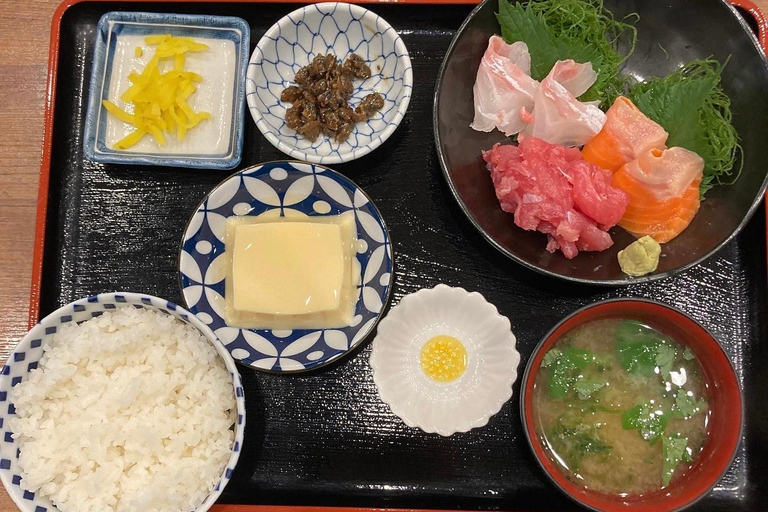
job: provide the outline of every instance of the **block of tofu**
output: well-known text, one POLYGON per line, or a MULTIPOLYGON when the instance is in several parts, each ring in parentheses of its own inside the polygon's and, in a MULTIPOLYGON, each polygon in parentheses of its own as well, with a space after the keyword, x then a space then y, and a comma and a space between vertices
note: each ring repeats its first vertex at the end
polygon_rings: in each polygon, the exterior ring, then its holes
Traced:
MULTIPOLYGON (((208 299, 216 302, 229 326, 253 329, 275 329, 286 330, 301 329, 342 328, 351 324, 361 292, 361 266, 357 256, 357 230, 354 212, 345 212, 339 215, 310 216, 288 209, 283 212, 275 208, 257 216, 232 216, 227 219, 224 240, 226 249, 221 262, 225 267, 225 292, 223 298, 213 293, 208 299), (305 224, 338 227, 341 243, 343 275, 336 308, 318 310, 330 304, 320 304, 317 293, 310 302, 315 312, 306 312, 300 307, 300 313, 276 313, 286 308, 277 307, 273 298, 280 294, 288 294, 287 285, 305 287, 308 279, 330 278, 330 273, 319 264, 318 250, 284 246, 282 251, 275 246, 271 246, 272 254, 260 257, 278 258, 281 266, 285 263, 288 253, 298 258, 308 254, 312 257, 310 263, 299 265, 298 273, 312 269, 312 275, 308 277, 292 272, 288 278, 283 279, 274 274, 279 291, 263 293, 267 286, 257 282, 258 276, 249 284, 242 282, 240 269, 235 273, 234 256, 238 229, 245 226, 274 226, 269 229, 281 230, 285 224, 305 224), (242 305, 242 297, 246 302, 250 293, 256 295, 251 299, 258 300, 269 298, 269 303, 242 305), (235 282, 238 288, 238 305, 235 304, 235 282), (254 310, 242 310, 237 308, 249 307, 254 310)), ((286 243, 291 240, 286 239, 280 243, 286 243)), ((240 237, 241 242, 246 238, 240 237)))
POLYGON ((337 224, 305 222, 275 222, 269 223, 239 225, 235 228, 232 258, 232 270, 233 306, 237 311, 278 315, 301 315, 338 309, 345 271, 344 264, 345 260, 340 228, 337 224))

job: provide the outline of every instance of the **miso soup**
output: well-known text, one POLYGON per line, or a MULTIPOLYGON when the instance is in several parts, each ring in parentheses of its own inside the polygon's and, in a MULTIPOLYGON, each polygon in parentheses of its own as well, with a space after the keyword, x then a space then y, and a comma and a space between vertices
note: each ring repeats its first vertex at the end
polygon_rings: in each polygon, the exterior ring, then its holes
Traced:
POLYGON ((700 366, 693 353, 662 332, 637 320, 605 319, 590 322, 568 333, 545 354, 537 376, 532 406, 536 433, 552 462, 573 482, 602 493, 625 495, 641 495, 664 488, 690 468, 703 447, 707 434, 708 409, 705 384, 700 366))

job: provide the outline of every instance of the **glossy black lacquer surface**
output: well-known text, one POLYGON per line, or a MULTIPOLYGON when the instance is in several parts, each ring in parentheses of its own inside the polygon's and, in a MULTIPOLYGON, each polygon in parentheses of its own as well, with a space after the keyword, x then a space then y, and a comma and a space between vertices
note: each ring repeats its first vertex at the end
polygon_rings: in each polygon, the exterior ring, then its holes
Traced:
MULTIPOLYGON (((761 209, 742 234, 715 257, 680 275, 662 282, 611 289, 582 286, 546 278, 507 259, 483 240, 459 209, 444 180, 434 148, 431 121, 433 92, 439 65, 456 29, 471 10, 469 6, 376 6, 371 7, 401 32, 413 60, 415 88, 408 114, 395 134, 371 155, 350 164, 334 166, 371 194, 387 223, 394 243, 396 274, 393 305, 409 292, 443 283, 480 292, 511 320, 522 358, 519 375, 538 340, 562 317, 586 303, 610 297, 636 296, 656 299, 679 307, 701 322, 721 340, 744 382, 747 414, 745 440, 735 463, 713 493, 693 510, 751 511, 768 509, 768 401, 766 322, 765 226, 761 209)), ((512 400, 483 428, 446 438, 407 428, 377 397, 368 361, 370 338, 355 352, 327 369, 296 376, 267 375, 241 366, 248 410, 245 447, 233 478, 220 500, 226 503, 336 505, 560 511, 576 507, 550 484, 532 457, 521 428, 518 403, 519 380, 512 400)), ((227 176, 227 172, 92 164, 82 156, 82 136, 95 26, 102 13, 116 9, 193 12, 243 16, 251 25, 253 42, 276 20, 297 6, 273 4, 165 4, 85 3, 69 9, 63 20, 42 296, 43 315, 62 304, 93 293, 118 290, 141 291, 180 302, 176 265, 181 234, 190 214, 209 189, 227 176)), ((248 117, 243 167, 282 157, 258 132, 248 117)))
MULTIPOLYGON (((608 0, 604 3, 619 20, 637 12, 637 44, 634 52, 621 71, 639 80, 654 76, 664 76, 692 59, 713 57, 727 64, 722 74, 722 86, 732 101, 733 123, 739 134, 744 151, 744 170, 734 185, 717 187, 710 191, 690 226, 671 242, 663 245, 662 256, 656 273, 635 280, 643 281, 661 278, 699 262, 725 243, 744 223, 762 197, 768 170, 768 155, 763 149, 768 132, 768 69, 764 58, 741 18, 722 0, 608 0)), ((615 245, 605 251, 583 253, 569 261, 559 251, 552 255, 545 250, 546 238, 541 233, 522 230, 515 225, 513 215, 501 211, 481 153, 498 142, 510 143, 498 130, 485 134, 469 128, 475 111, 472 90, 479 64, 490 36, 500 31, 496 18, 497 0, 486 0, 462 29, 448 55, 436 95, 435 114, 438 144, 447 178, 467 215, 488 240, 506 254, 527 266, 548 274, 584 282, 608 284, 625 284, 633 280, 620 271, 616 253, 636 239, 618 226, 610 230, 615 245)), ((625 47, 629 41, 620 41, 625 47)))

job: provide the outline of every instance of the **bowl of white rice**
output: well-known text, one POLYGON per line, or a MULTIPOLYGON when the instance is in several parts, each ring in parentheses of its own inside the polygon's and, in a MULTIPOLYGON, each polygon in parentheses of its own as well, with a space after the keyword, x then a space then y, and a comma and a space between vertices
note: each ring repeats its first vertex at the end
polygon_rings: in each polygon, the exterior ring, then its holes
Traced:
POLYGON ((47 316, 20 341, 0 373, 0 479, 21 512, 172 512, 206 511, 212 506, 231 477, 242 447, 245 422, 244 392, 233 358, 203 321, 173 303, 149 295, 116 292, 85 298, 67 305, 47 316))

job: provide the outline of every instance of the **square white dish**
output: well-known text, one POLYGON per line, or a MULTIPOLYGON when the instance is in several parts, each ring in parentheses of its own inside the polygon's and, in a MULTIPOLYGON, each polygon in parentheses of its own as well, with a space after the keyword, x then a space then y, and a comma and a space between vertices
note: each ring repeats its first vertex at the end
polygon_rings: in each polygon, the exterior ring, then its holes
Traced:
POLYGON ((84 141, 84 156, 95 162, 128 164, 229 169, 239 165, 242 154, 244 106, 245 102, 244 83, 249 51, 250 29, 243 19, 234 17, 143 13, 139 12, 111 12, 103 15, 98 24, 84 141), (165 146, 161 146, 151 137, 145 136, 137 145, 125 150, 113 149, 114 143, 132 132, 134 128, 110 115, 102 106, 102 100, 109 100, 130 112, 131 107, 119 98, 130 85, 129 73, 142 70, 154 53, 144 41, 145 36, 164 34, 192 38, 209 46, 209 51, 188 54, 186 69, 200 74, 203 79, 188 102, 195 111, 209 112, 212 117, 188 132, 184 142, 168 135, 165 146), (138 46, 144 51, 135 53, 138 46))

